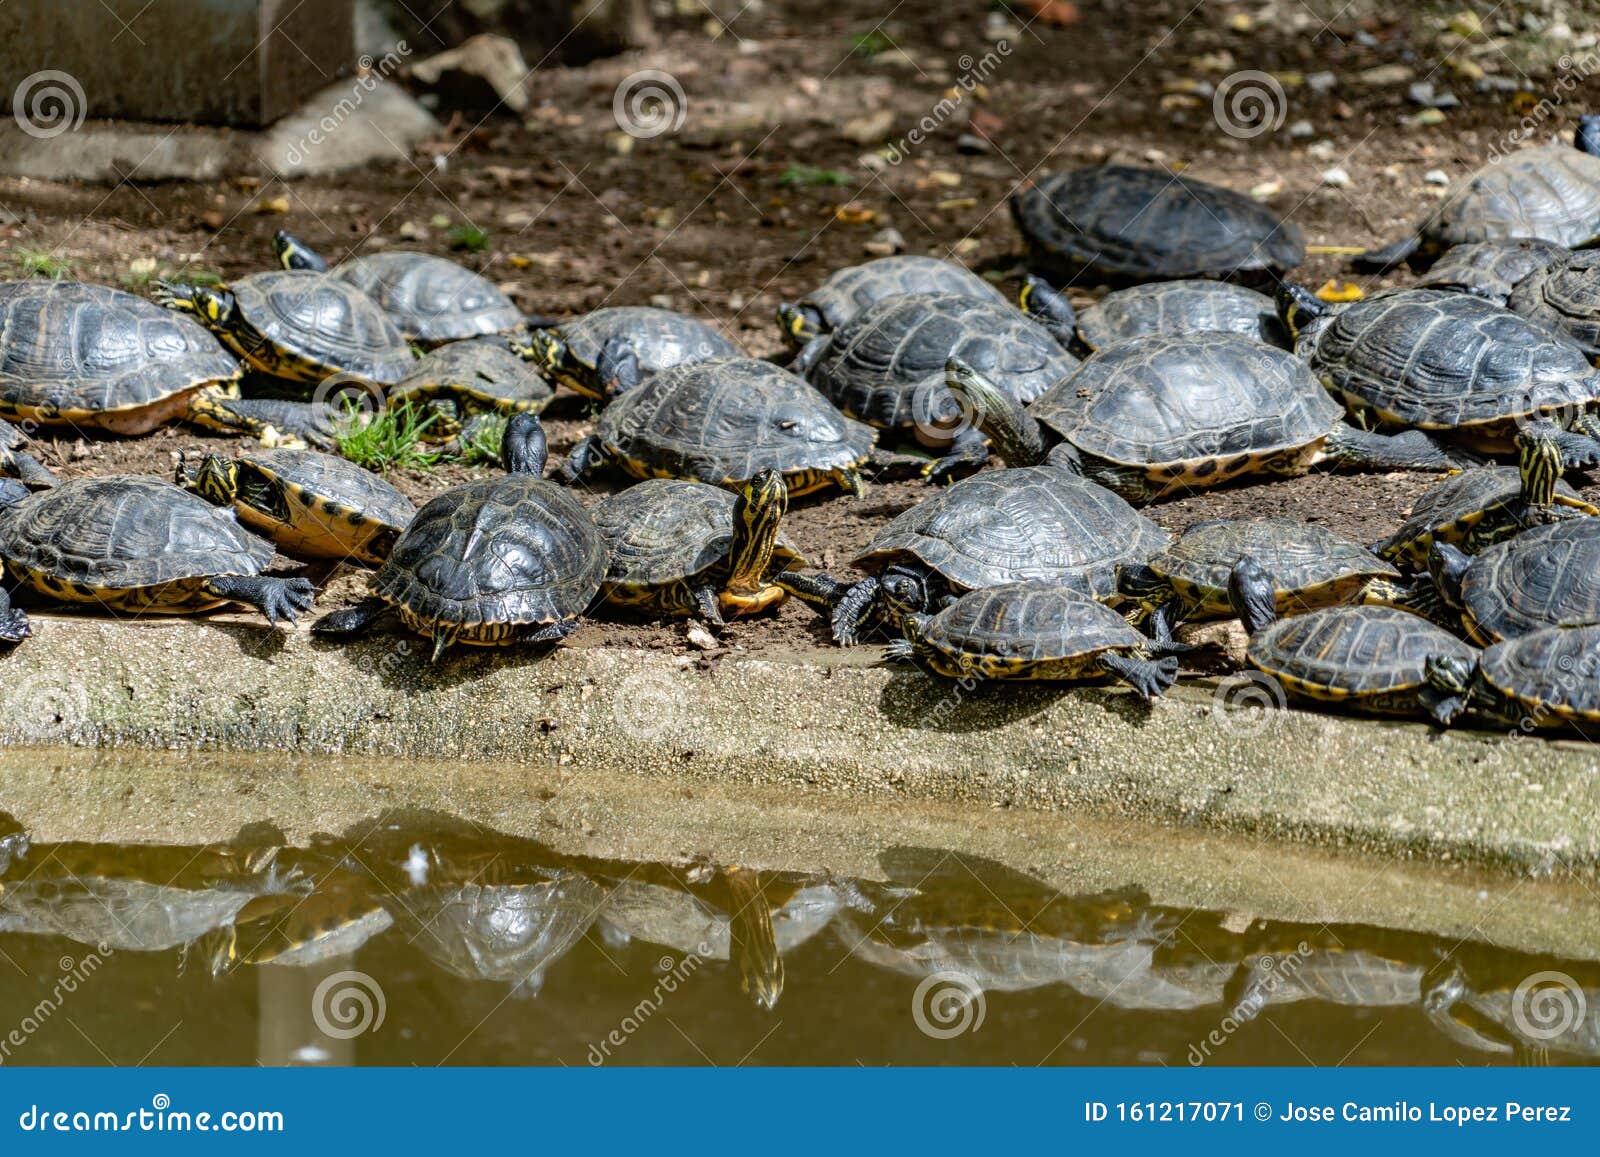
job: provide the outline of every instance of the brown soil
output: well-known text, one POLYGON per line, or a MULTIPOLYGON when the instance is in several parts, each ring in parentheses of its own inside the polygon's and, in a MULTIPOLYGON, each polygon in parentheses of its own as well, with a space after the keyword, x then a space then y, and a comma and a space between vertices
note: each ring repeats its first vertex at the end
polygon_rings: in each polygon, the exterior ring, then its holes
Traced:
MULTIPOLYGON (((73 277, 116 284, 136 282, 133 263, 154 257, 161 276, 198 268, 233 277, 268 266, 272 231, 285 226, 336 259, 348 251, 396 245, 447 253, 448 228, 468 221, 489 231, 487 250, 454 254, 503 284, 530 313, 571 314, 606 304, 664 304, 714 320, 756 356, 780 351, 772 310, 838 267, 866 259, 865 241, 892 225, 915 251, 955 257, 1015 289, 1021 253, 1004 201, 1016 185, 1040 170, 1108 159, 1169 165, 1242 191, 1281 182, 1269 203, 1301 226, 1312 246, 1389 241, 1437 201, 1423 174, 1438 168, 1458 182, 1520 123, 1506 92, 1477 92, 1454 61, 1516 76, 1493 42, 1457 44, 1420 15, 1383 16, 1369 3, 1329 7, 1330 25, 1309 16, 1317 6, 1083 2, 1077 27, 1027 26, 987 71, 984 87, 899 164, 868 168, 849 121, 890 109, 893 128, 870 139, 897 141, 933 109, 970 59, 990 51, 985 4, 938 0, 879 19, 867 4, 805 2, 745 10, 712 39, 701 15, 679 21, 656 50, 573 69, 541 68, 531 82, 535 105, 523 122, 502 114, 482 121, 441 113, 450 131, 411 162, 286 186, 270 180, 106 188, 0 180, 0 241, 14 263, 29 249, 69 262, 73 277), (1248 68, 1278 73, 1289 95, 1281 128, 1247 140, 1220 132, 1209 100, 1177 90, 1248 68), (611 102, 620 81, 643 68, 670 72, 688 95, 682 129, 638 141, 618 133, 611 102), (1462 99, 1441 124, 1416 124, 1403 79, 1370 84, 1360 73, 1398 63, 1462 99), (837 171, 849 185, 802 187, 783 180, 795 165, 837 171), (957 136, 978 130, 992 141, 978 156, 958 152, 957 136), (872 212, 870 224, 850 224, 835 211, 848 202, 872 212), (879 33, 893 46, 868 57, 851 45, 879 33), (1314 91, 1302 78, 1327 69, 1337 77, 1332 91, 1314 91), (1350 174, 1347 188, 1324 185, 1319 174, 1337 166, 1350 174), (287 197, 287 215, 257 208, 287 197)), ((1316 521, 1364 543, 1389 533, 1430 479, 1422 476, 1318 475, 1235 487, 1158 504, 1148 514, 1174 531, 1205 517, 1281 515, 1316 521)), ((877 485, 864 500, 808 500, 791 514, 790 534, 818 565, 842 569, 876 527, 920 498, 918 484, 877 485)), ((247 449, 249 443, 176 426, 141 439, 44 440, 41 455, 62 474, 171 471, 179 451, 247 449)), ((813 614, 792 604, 768 620, 734 625, 724 641, 750 650, 824 641, 813 614)), ((574 640, 681 649, 682 624, 592 623, 574 640)), ((393 480, 418 500, 483 471, 451 465, 393 480)), ((1370 290, 1402 279, 1351 276, 1337 256, 1315 255, 1296 275, 1312 285, 1339 276, 1370 290)), ((571 399, 552 410, 552 453, 564 453, 588 428, 571 399)), ((358 596, 361 577, 346 574, 328 585, 323 607, 358 596)), ((1557 103, 1544 131, 1569 131, 1579 102, 1557 103)), ((1551 76, 1534 76, 1534 96, 1554 91, 1551 76)))

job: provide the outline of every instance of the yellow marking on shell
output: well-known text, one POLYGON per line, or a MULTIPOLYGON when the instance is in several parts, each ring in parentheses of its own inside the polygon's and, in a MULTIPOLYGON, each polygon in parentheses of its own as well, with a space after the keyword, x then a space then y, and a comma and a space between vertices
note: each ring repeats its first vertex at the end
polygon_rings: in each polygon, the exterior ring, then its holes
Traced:
POLYGON ((10 566, 33 589, 39 593, 63 602, 100 605, 109 609, 139 614, 193 614, 221 606, 226 602, 205 591, 205 578, 182 579, 151 586, 130 588, 110 588, 88 583, 76 583, 16 562, 10 566))

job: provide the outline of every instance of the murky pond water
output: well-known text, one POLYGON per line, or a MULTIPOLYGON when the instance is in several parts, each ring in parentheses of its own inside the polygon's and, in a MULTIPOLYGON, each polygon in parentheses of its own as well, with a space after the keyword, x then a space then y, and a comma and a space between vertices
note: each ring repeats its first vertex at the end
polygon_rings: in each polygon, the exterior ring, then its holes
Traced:
POLYGON ((1372 927, 1280 924, 1222 912, 1157 907, 1134 888, 1068 897, 1003 864, 931 848, 884 848, 876 879, 768 872, 715 863, 638 863, 561 855, 542 845, 436 815, 389 813, 343 834, 291 848, 267 825, 245 829, 229 844, 183 847, 33 841, 22 823, 0 815, 0 1062, 7 1064, 810 1064, 1584 1064, 1600 1059, 1600 971, 1592 964, 1372 927))

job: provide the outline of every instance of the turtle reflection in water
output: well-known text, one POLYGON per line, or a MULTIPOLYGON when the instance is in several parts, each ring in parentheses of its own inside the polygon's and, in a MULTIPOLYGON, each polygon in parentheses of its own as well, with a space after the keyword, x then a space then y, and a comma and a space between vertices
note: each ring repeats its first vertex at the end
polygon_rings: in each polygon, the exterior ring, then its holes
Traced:
POLYGON ((288 967, 310 967, 353 954, 368 941, 390 928, 395 922, 364 876, 338 869, 317 872, 315 889, 308 895, 281 893, 252 898, 235 915, 231 923, 209 934, 206 955, 213 975, 224 975, 245 964, 272 964, 288 967))
POLYGON ((1357 931, 1325 926, 1276 925, 1257 933, 1254 947, 1242 963, 1229 989, 1229 1005, 1236 1020, 1251 1020, 1269 1006, 1315 1000, 1350 1007, 1398 1007, 1418 1005, 1422 1000, 1423 983, 1430 961, 1422 950, 1408 952, 1403 944, 1381 950, 1355 946, 1357 931))
POLYGON ((1591 970, 1551 971, 1529 961, 1521 967, 1507 969, 1504 962, 1487 977, 1474 976, 1475 969, 1450 958, 1432 972, 1425 985, 1423 1007, 1432 1023, 1449 1038, 1480 1051, 1512 1056, 1521 1065, 1546 1065, 1557 1059, 1600 1060, 1600 975, 1591 970))

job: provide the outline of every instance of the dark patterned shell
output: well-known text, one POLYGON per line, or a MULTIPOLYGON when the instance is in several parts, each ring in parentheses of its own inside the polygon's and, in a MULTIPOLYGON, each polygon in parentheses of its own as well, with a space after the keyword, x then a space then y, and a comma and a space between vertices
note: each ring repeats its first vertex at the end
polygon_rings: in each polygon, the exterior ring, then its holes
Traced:
POLYGON ((1555 719, 1600 718, 1600 627, 1589 627, 1551 628, 1502 642, 1487 649, 1481 657, 1481 673, 1488 685, 1520 702, 1534 706, 1555 719))
POLYGON ((332 275, 354 286, 378 304, 407 339, 427 343, 451 341, 509 331, 523 324, 522 312, 490 280, 447 259, 425 253, 398 251, 359 256, 331 270, 332 275))
MULTIPOLYGON (((699 573, 726 560, 732 543, 736 496, 728 490, 698 482, 650 478, 602 500, 589 509, 610 553, 606 582, 628 586, 653 586, 669 584, 699 573)), ((781 532, 773 555, 776 561, 804 565, 802 556, 781 532)))
POLYGON ((258 575, 274 556, 272 544, 243 530, 229 508, 220 508, 165 481, 146 476, 107 476, 75 479, 27 498, 0 515, 0 556, 61 579, 107 589, 133 589, 186 579, 223 575, 258 575))
POLYGON ((809 380, 846 414, 882 428, 931 427, 955 405, 944 384, 946 361, 957 355, 985 374, 1016 400, 1027 403, 1077 368, 1079 363, 1036 321, 999 299, 947 294, 912 294, 882 300, 836 330, 809 374, 809 380))
POLYGON ((411 371, 415 361, 404 338, 384 311, 369 297, 337 276, 306 271, 283 271, 254 274, 228 285, 246 321, 271 344, 303 360, 325 367, 332 373, 346 373, 381 384, 394 384, 411 371))
POLYGON ((1068 280, 1085 270, 1113 279, 1150 280, 1234 275, 1268 271, 1280 273, 1301 264, 1305 249, 1299 229, 1249 198, 1225 188, 1157 170, 1109 164, 1049 174, 1011 196, 1011 209, 1035 269, 1068 280))
POLYGON ((1251 637, 1248 654, 1251 663, 1265 672, 1306 687, 1354 696, 1386 694, 1420 687, 1426 682, 1425 663, 1429 656, 1457 657, 1472 661, 1477 650, 1419 616, 1386 606, 1333 607, 1279 620, 1251 637))
POLYGON ((198 322, 126 293, 92 284, 35 281, 0 283, 0 403, 10 407, 54 413, 79 411, 100 412, 149 406, 163 399, 238 376, 239 364, 198 322))
POLYGON ((910 558, 936 571, 958 588, 978 589, 1027 580, 1041 580, 1071 587, 1100 599, 1115 595, 1118 565, 1143 562, 1168 543, 1168 534, 1114 493, 1067 470, 1049 465, 976 474, 919 503, 881 529, 851 565, 873 573, 910 558))
POLYGON ((1399 577, 1399 571, 1366 549, 1342 538, 1323 526, 1276 518, 1253 520, 1210 520, 1193 524, 1167 548, 1151 558, 1148 565, 1161 576, 1176 578, 1211 595, 1226 591, 1231 570, 1245 557, 1261 565, 1281 592, 1315 588, 1347 578, 1399 577))
POLYGON ((611 403, 601 414, 597 432, 607 449, 662 475, 696 480, 718 485, 747 479, 769 467, 788 475, 803 471, 844 469, 862 463, 874 444, 873 430, 844 416, 802 379, 764 360, 733 358, 678 366, 652 376, 611 403))
POLYGON ((1582 518, 1536 527, 1479 553, 1463 577, 1461 594, 1474 634, 1491 642, 1524 635, 1552 626, 1573 627, 1600 624, 1600 519, 1582 518))
POLYGON ((312 450, 279 449, 241 454, 240 461, 263 476, 321 499, 347 508, 376 523, 395 529, 405 529, 417 512, 410 499, 378 475, 342 457, 312 450))
POLYGON ((614 337, 626 338, 638 359, 641 372, 647 375, 685 364, 715 359, 743 357, 745 352, 707 323, 670 310, 652 307, 620 306, 600 309, 561 324, 555 331, 567 344, 569 354, 583 366, 593 368, 604 345, 614 337))
POLYGON ((479 339, 454 342, 438 348, 417 361, 388 394, 391 404, 404 400, 420 401, 430 397, 443 396, 465 401, 468 409, 505 408, 541 410, 554 394, 554 389, 528 361, 512 353, 502 339, 479 339))
MULTIPOLYGON (((1471 469, 1447 478, 1431 487, 1418 497, 1410 514, 1400 528, 1379 546, 1378 553, 1387 558, 1397 558, 1417 543, 1430 541, 1441 530, 1467 519, 1498 510, 1521 498, 1521 474, 1516 467, 1496 466, 1471 469)), ((1582 498, 1566 482, 1557 482, 1556 501, 1563 504, 1582 504, 1582 498)))
POLYGON ((1353 409, 1389 421, 1425 429, 1450 429, 1587 403, 1600 397, 1600 379, 1576 343, 1473 295, 1438 290, 1410 289, 1380 293, 1348 305, 1303 330, 1296 349, 1320 379, 1353 409))
POLYGON ((605 544, 584 508, 565 489, 530 475, 510 475, 467 483, 447 491, 423 506, 372 579, 372 593, 409 610, 415 617, 447 626, 467 626, 484 623, 547 624, 580 615, 598 593, 606 562, 605 544))
POLYGON ((837 270, 801 299, 800 304, 813 306, 822 317, 825 331, 835 329, 851 320, 865 309, 884 299, 911 294, 948 294, 1004 300, 999 291, 983 278, 960 265, 928 256, 905 255, 887 257, 837 270))
POLYGON ((1145 337, 1116 343, 1093 354, 1076 374, 1052 388, 1030 407, 1030 413, 1084 451, 1113 462, 1138 466, 1200 462, 1307 446, 1326 436, 1342 412, 1301 361, 1292 354, 1234 334, 1204 334, 1186 338, 1145 337))
POLYGON ((1531 274, 1568 255, 1569 251, 1557 244, 1533 239, 1461 244, 1451 247, 1417 284, 1417 288, 1448 288, 1468 291, 1503 305, 1517 284, 1531 274))
POLYGON ((1556 243, 1570 249, 1585 246, 1600 236, 1600 160, 1572 147, 1558 144, 1519 151, 1481 168, 1460 184, 1420 228, 1425 241, 1440 249, 1461 243, 1530 238, 1556 243))
POLYGON ((1576 253, 1532 273, 1519 284, 1508 299, 1508 307, 1514 312, 1577 342, 1590 360, 1600 357, 1600 251, 1590 250, 1576 253))
POLYGON ((1046 582, 1020 582, 970 592, 932 617, 923 627, 922 638, 927 644, 949 655, 990 655, 1021 663, 1046 662, 1111 650, 1138 649, 1149 640, 1128 624, 1121 614, 1066 587, 1046 582))
POLYGON ((1281 347, 1289 344, 1271 298, 1254 290, 1220 281, 1191 279, 1133 287, 1113 292, 1079 314, 1077 328, 1081 340, 1095 349, 1123 339, 1150 335, 1176 337, 1211 332, 1235 333, 1281 347))

